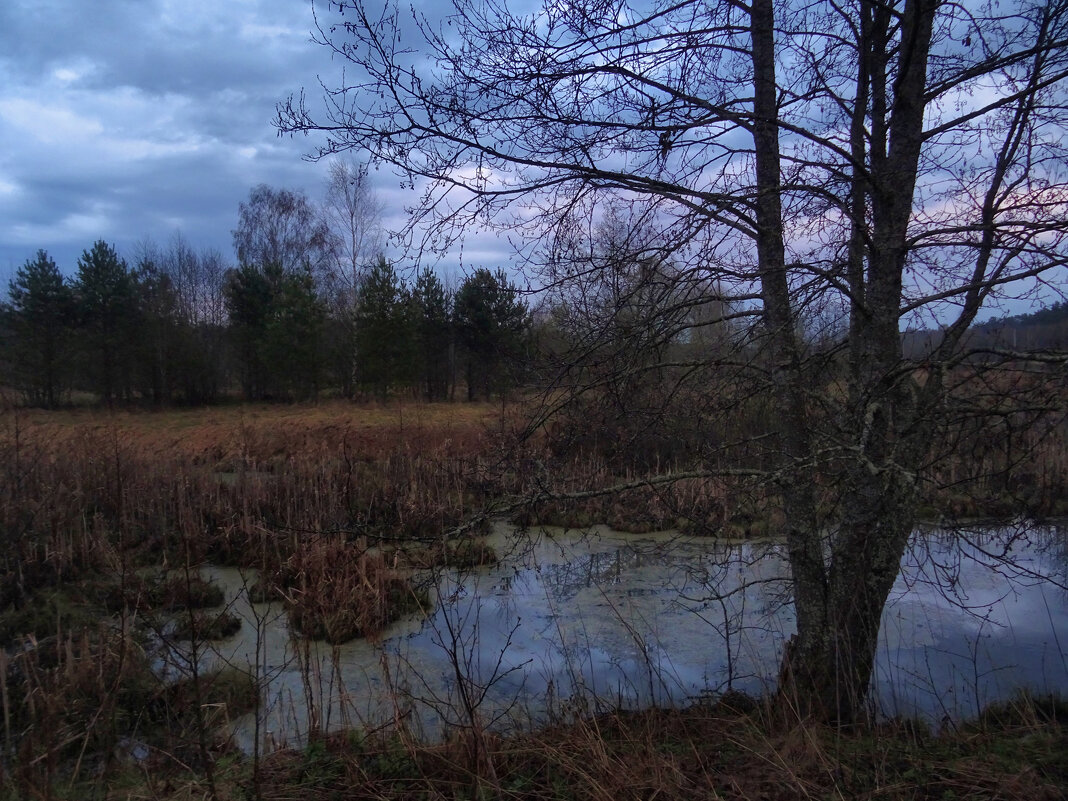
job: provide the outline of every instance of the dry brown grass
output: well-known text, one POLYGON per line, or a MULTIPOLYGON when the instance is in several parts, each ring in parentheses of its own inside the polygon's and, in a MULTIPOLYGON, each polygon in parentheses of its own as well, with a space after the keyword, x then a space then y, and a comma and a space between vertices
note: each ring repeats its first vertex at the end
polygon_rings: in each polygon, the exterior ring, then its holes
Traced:
MULTIPOLYGON (((98 667, 121 676, 110 657, 120 646, 88 625, 70 631, 64 611, 44 603, 65 588, 121 575, 119 606, 135 611, 152 588, 140 585, 135 567, 163 562, 194 565, 205 559, 256 567, 283 583, 298 630, 335 641, 376 632, 402 610, 419 606, 393 554, 414 554, 408 566, 487 557, 471 539, 445 544, 442 536, 499 497, 530 492, 541 497, 641 480, 640 474, 608 469, 595 453, 555 459, 535 443, 518 463, 498 460, 513 422, 492 405, 366 406, 334 402, 302 406, 241 406, 156 412, 70 410, 57 412, 6 409, 0 413, 0 611, 18 618, 18 633, 48 637, 63 623, 58 673, 27 661, 34 676, 32 687, 32 732, 13 731, 8 754, 25 747, 47 756, 21 756, 17 763, 34 768, 22 784, 44 795, 82 750, 99 752, 129 724, 116 712, 106 732, 93 717, 93 703, 108 687, 98 667), (416 540, 408 552, 395 547, 416 540)), ((958 741, 880 738, 813 728, 786 729, 746 716, 725 717, 699 708, 688 712, 620 715, 556 727, 528 737, 502 738, 481 732, 426 748, 402 737, 347 745, 332 739, 316 753, 277 756, 268 778, 275 798, 296 798, 320 788, 338 798, 472 797, 481 794, 504 798, 940 798, 944 796, 1041 799, 1051 796, 1051 771, 1065 782, 1068 768, 1049 769, 1043 760, 1053 745, 1068 753, 1063 731, 1046 722, 1029 730, 1040 751, 994 767, 963 752, 958 741), (922 760, 939 748, 938 763, 910 773, 910 760, 922 760)), ((776 504, 756 488, 712 479, 692 479, 669 485, 640 487, 621 495, 597 495, 569 504, 546 500, 527 508, 525 522, 605 523, 627 529, 691 526, 698 532, 765 533, 775 522, 776 504)), ((1049 497, 1067 480, 1064 423, 1057 429, 1025 433, 1034 483, 1049 497)), ((980 452, 984 474, 996 476, 1002 456, 994 449, 980 452)), ((951 464, 939 482, 955 483, 951 464)), ((198 787, 195 775, 186 786, 193 797, 198 787)), ((148 797, 168 797, 157 786, 148 797)))
POLYGON ((117 442, 133 452, 146 451, 170 459, 191 459, 197 463, 211 463, 221 471, 233 462, 269 463, 274 459, 312 453, 347 442, 352 452, 375 456, 403 445, 415 449, 448 439, 475 452, 500 419, 501 406, 492 404, 426 404, 411 402, 386 405, 326 401, 314 404, 239 404, 217 407, 147 411, 132 409, 111 410, 90 408, 53 411, 9 408, 0 411, 0 443, 11 444, 17 416, 23 442, 32 454, 53 455, 79 450, 88 445, 117 442))
POLYGON ((437 745, 419 745, 401 731, 366 738, 339 733, 301 751, 276 754, 267 763, 263 778, 264 798, 279 801, 309 795, 332 799, 498 798, 503 799, 609 801, 657 799, 728 799, 740 801, 794 801, 798 799, 999 799, 1021 801, 1063 798, 1068 771, 1063 755, 1068 743, 1068 728, 1052 719, 1037 720, 1025 727, 1000 729, 981 738, 959 733, 931 734, 921 725, 890 724, 874 729, 843 730, 803 723, 778 721, 750 701, 742 710, 725 704, 684 709, 616 713, 510 737, 482 735, 481 749, 471 749, 462 735, 437 745))
POLYGON ((69 580, 82 572, 109 569, 104 556, 111 552, 148 563, 176 553, 258 566, 278 566, 304 539, 330 532, 389 537, 437 539, 502 488, 489 472, 495 450, 500 410, 481 405, 405 405, 394 408, 355 406, 341 402, 311 406, 232 407, 152 413, 91 411, 40 412, 8 409, 0 418, 0 531, 8 544, 4 559, 8 573, 19 572, 24 587, 12 587, 13 596, 0 601, 18 603, 29 587, 69 580))
POLYGON ((149 672, 146 657, 130 629, 116 629, 106 624, 71 632, 60 631, 46 638, 28 637, 11 657, 0 651, 0 682, 3 686, 5 764, 10 757, 15 767, 15 782, 27 790, 48 795, 64 772, 77 776, 85 760, 109 759, 122 734, 135 727, 137 714, 146 707, 156 687, 149 672))
MULTIPOLYGON (((116 617, 142 620, 157 636, 211 638, 218 615, 186 614, 189 629, 173 631, 155 611, 217 603, 196 600, 204 589, 195 579, 158 569, 158 565, 196 565, 207 559, 259 568, 267 574, 285 574, 290 611, 299 630, 335 641, 378 632, 391 619, 425 601, 381 555, 383 541, 422 539, 432 545, 499 489, 488 468, 500 432, 499 407, 407 405, 389 408, 332 403, 313 406, 232 407, 150 413, 95 410, 44 412, 8 408, 0 418, 0 629, 49 644, 60 630, 58 665, 38 669, 39 660, 53 651, 33 648, 20 657, 7 687, 25 693, 27 702, 14 709, 8 743, 22 774, 13 787, 45 797, 61 786, 61 773, 75 783, 86 779, 90 755, 94 770, 118 740, 143 726, 125 707, 103 702, 107 679, 137 686, 108 656, 116 650, 104 636, 116 617), (93 709, 117 709, 104 728, 93 709), (83 742, 87 760, 77 762, 83 742)), ((167 705, 155 686, 144 703, 167 705)))
POLYGON ((302 636, 338 644, 357 637, 377 636, 391 621, 410 611, 426 611, 430 603, 426 592, 416 590, 406 575, 390 566, 383 555, 369 551, 365 540, 351 542, 340 538, 327 538, 310 542, 292 554, 283 568, 284 586, 279 588, 288 608, 290 622, 302 636))
POLYGON ((623 485, 631 487, 623 492, 605 492, 576 500, 545 498, 525 507, 515 516, 518 522, 528 525, 551 525, 575 528, 604 524, 617 531, 636 533, 674 529, 701 536, 767 536, 781 521, 773 504, 762 490, 745 481, 716 477, 683 478, 665 483, 643 483, 643 475, 632 471, 614 472, 595 459, 584 461, 580 459, 572 462, 559 478, 555 488, 563 495, 573 491, 583 496, 623 485))

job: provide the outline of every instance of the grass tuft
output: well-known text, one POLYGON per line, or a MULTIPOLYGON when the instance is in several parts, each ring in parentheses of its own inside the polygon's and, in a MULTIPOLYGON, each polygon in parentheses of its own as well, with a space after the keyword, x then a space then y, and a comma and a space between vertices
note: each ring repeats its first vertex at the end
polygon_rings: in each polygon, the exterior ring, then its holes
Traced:
POLYGON ((288 589, 284 593, 291 625, 302 636, 338 644, 355 638, 376 636, 390 623, 407 613, 424 611, 430 606, 427 593, 414 587, 406 575, 389 565, 385 556, 368 550, 366 541, 351 542, 339 539, 317 539, 294 553, 286 567, 288 589))

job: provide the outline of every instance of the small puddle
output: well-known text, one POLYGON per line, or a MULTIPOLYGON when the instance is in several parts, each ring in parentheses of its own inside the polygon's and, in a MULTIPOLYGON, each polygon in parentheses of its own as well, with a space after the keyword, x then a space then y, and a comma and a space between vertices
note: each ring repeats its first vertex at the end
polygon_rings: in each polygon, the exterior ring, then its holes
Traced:
MULTIPOLYGON (((266 691, 259 719, 261 738, 268 748, 299 744, 310 726, 328 729, 385 723, 401 718, 428 737, 468 721, 465 695, 483 724, 503 728, 535 724, 555 716, 621 707, 681 703, 730 688, 758 694, 773 688, 783 646, 795 628, 783 545, 773 542, 725 543, 673 534, 628 535, 596 527, 587 531, 537 530, 522 534, 500 523, 489 540, 502 558, 498 565, 439 576, 430 593, 435 607, 427 617, 408 616, 390 627, 377 642, 357 640, 338 646, 292 640, 281 604, 250 604, 244 589, 256 576, 227 568, 210 567, 205 573, 221 584, 244 625, 237 636, 216 645, 207 662, 256 666, 266 691)), ((884 616, 873 686, 873 702, 883 715, 921 715, 935 721, 973 716, 980 706, 1024 688, 1068 693, 1068 595, 1065 591, 1066 539, 1063 529, 1036 529, 1012 543, 1014 568, 997 560, 1012 532, 980 530, 967 539, 939 532, 916 532, 884 616)), ((251 751, 257 718, 249 715, 234 722, 234 735, 240 747, 251 751)))

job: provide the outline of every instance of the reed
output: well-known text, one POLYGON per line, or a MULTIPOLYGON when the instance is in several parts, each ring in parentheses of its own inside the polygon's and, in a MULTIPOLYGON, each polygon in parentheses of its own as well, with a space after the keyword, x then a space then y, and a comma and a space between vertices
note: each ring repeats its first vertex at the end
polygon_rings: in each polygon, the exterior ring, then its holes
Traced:
POLYGON ((284 587, 282 591, 288 611, 290 623, 301 636, 337 644, 358 637, 376 636, 392 621, 409 612, 424 612, 430 604, 427 593, 414 587, 405 575, 388 565, 385 555, 368 551, 366 541, 351 542, 336 538, 324 538, 307 543, 292 555, 282 571, 284 587))
MULTIPOLYGON (((204 425, 195 425, 190 413, 164 413, 162 421, 146 415, 65 414, 57 420, 40 415, 22 426, 18 440, 20 472, 16 477, 8 461, 0 463, 9 480, 0 481, 0 534, 8 547, 0 558, 7 604, 22 605, 34 588, 68 583, 84 575, 107 573, 116 552, 133 564, 148 565, 177 560, 188 546, 196 558, 257 567, 278 567, 310 535, 333 533, 397 541, 420 539, 432 542, 505 489, 486 476, 490 442, 479 420, 432 426, 410 421, 403 430, 379 424, 364 427, 352 415, 336 420, 312 409, 309 418, 269 415, 235 423, 236 429, 224 428, 204 411, 204 425), (166 424, 168 415, 182 433, 178 435, 166 424)), ((17 448, 14 436, 0 437, 0 458, 17 448)))
MULTIPOLYGON (((145 653, 147 642, 190 638, 185 649, 203 653, 207 642, 232 630, 236 622, 227 610, 210 613, 192 611, 221 604, 218 589, 200 579, 194 567, 207 559, 256 568, 267 578, 281 579, 295 630, 334 641, 375 634, 399 614, 427 608, 426 594, 411 588, 406 568, 385 563, 384 545, 422 539, 427 554, 439 546, 444 531, 458 524, 500 490, 488 467, 496 438, 486 422, 487 408, 363 408, 339 404, 318 407, 247 407, 148 414, 78 410, 48 414, 8 408, 0 412, 0 596, 0 633, 5 634, 7 750, 1 764, 19 796, 49 795, 63 776, 73 781, 116 772, 115 744, 149 729, 177 733, 153 747, 184 764, 211 767, 216 707, 205 707, 213 681, 194 672, 200 700, 195 722, 179 720, 189 706, 165 689, 145 653), (117 641, 111 631, 120 623, 126 633, 117 641), (121 669, 109 655, 124 653, 121 669)), ((435 558, 472 558, 477 549, 454 543, 435 558)))
POLYGON ((106 768, 122 738, 139 728, 144 710, 148 708, 158 687, 145 652, 131 628, 119 629, 101 622, 98 626, 69 632, 59 631, 47 638, 27 637, 15 653, 4 658, 3 687, 5 702, 5 762, 10 766, 14 783, 25 791, 47 797, 61 780, 85 771, 92 773, 106 768))

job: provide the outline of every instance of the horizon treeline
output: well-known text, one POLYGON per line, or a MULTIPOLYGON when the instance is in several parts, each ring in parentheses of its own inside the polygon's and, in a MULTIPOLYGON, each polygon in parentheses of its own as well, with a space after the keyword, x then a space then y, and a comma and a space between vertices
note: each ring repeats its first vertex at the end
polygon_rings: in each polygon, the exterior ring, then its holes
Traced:
POLYGON ((515 385, 530 356, 531 314, 520 293, 502 270, 477 269, 451 291, 430 268, 424 268, 409 283, 383 255, 339 254, 337 243, 303 194, 260 185, 242 205, 234 239, 239 261, 233 266, 216 250, 197 251, 179 234, 165 247, 142 242, 130 263, 102 239, 83 252, 69 278, 44 249, 20 266, 7 288, 7 299, 0 307, 0 385, 19 391, 29 404, 52 407, 72 402, 76 394, 90 393, 103 403, 208 404, 238 395, 247 400, 305 400, 326 394, 380 398, 401 395, 439 401, 457 398, 486 399, 515 385), (338 269, 347 258, 349 270, 338 269))
MULTIPOLYGON (((725 348, 759 359, 759 348, 738 318, 759 316, 655 255, 655 237, 609 214, 591 247, 573 246, 565 258, 581 275, 594 276, 578 293, 551 293, 534 326, 534 313, 504 270, 478 269, 450 288, 427 266, 410 278, 383 256, 375 231, 379 210, 365 187, 366 169, 336 162, 324 203, 315 205, 303 193, 259 184, 240 206, 233 235, 236 264, 214 249, 197 250, 178 233, 163 247, 144 240, 128 261, 103 239, 84 250, 69 277, 43 249, 18 269, 0 306, 0 387, 17 391, 28 404, 51 407, 94 398, 103 404, 202 405, 239 397, 249 400, 306 400, 326 395, 356 398, 488 399, 532 381, 539 367, 556 366, 558 389, 571 380, 602 388, 615 417, 642 417, 634 407, 648 408, 652 420, 676 391, 676 383, 706 382, 713 355, 725 348)), ((977 324, 967 339, 978 352, 991 348, 1064 348, 1068 342, 1068 303, 1055 303, 1046 310, 977 324)), ((809 341, 841 339, 843 319, 832 310, 818 310, 798 322, 809 341)), ((943 335, 938 328, 903 332, 905 355, 922 361, 943 335)))

